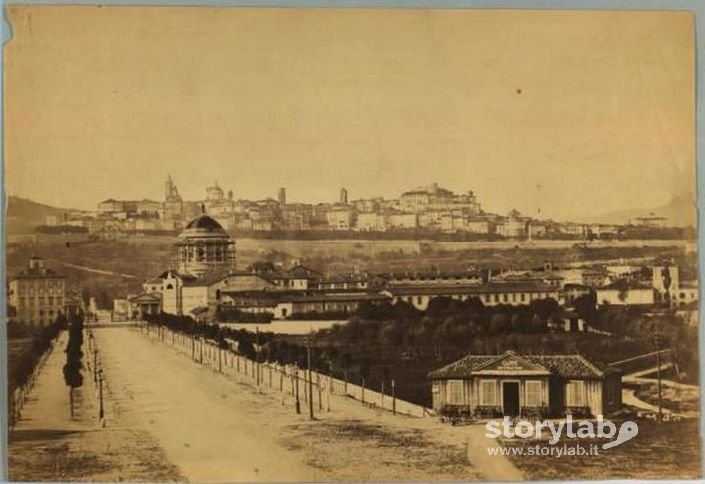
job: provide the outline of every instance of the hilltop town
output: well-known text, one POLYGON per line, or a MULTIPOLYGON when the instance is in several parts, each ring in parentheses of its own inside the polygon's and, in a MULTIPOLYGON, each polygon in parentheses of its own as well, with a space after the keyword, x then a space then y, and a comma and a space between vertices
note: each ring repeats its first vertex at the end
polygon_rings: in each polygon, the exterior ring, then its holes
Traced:
POLYGON ((626 220, 621 224, 558 222, 524 214, 515 209, 504 215, 485 211, 473 190, 457 194, 434 183, 406 191, 393 200, 380 197, 351 200, 347 189, 341 187, 338 200, 330 203, 288 203, 286 188, 279 188, 276 199, 250 200, 235 199, 233 190, 226 191, 216 182, 206 189, 206 198, 194 201, 184 200, 170 175, 165 182, 163 200, 124 200, 109 198, 98 203, 94 211, 66 211, 50 214, 37 230, 46 233, 81 232, 106 236, 134 233, 178 233, 192 218, 205 213, 217 220, 226 230, 239 234, 269 236, 298 234, 302 236, 337 237, 389 236, 410 237, 454 236, 469 240, 524 240, 545 239, 606 240, 630 238, 681 238, 684 232, 674 229, 667 218, 653 214, 626 220))

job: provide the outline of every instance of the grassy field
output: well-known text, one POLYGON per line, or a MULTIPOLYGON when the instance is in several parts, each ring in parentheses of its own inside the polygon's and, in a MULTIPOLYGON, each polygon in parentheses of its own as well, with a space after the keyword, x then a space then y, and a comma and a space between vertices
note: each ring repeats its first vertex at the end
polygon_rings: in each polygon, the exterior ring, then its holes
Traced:
MULTIPOLYGON (((563 456, 559 458, 548 456, 512 456, 511 460, 530 480, 613 479, 694 479, 702 476, 700 442, 700 434, 697 420, 690 420, 677 423, 659 423, 639 420, 639 433, 634 439, 614 448, 599 451, 598 456, 563 456)), ((503 445, 508 446, 533 446, 536 442, 514 440, 503 445)), ((585 445, 591 443, 584 439, 565 440, 568 446, 585 445)))

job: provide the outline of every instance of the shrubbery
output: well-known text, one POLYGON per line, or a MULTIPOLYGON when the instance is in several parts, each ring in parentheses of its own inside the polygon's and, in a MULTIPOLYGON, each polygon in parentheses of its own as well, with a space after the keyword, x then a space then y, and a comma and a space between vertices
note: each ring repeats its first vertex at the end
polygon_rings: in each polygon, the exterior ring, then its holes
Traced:
POLYGON ((23 352, 9 365, 8 372, 8 393, 10 396, 15 389, 27 383, 41 357, 49 348, 52 342, 57 336, 62 329, 66 327, 67 322, 65 317, 61 314, 56 318, 52 324, 37 330, 20 323, 14 322, 8 323, 7 329, 8 333, 8 338, 33 336, 32 342, 29 348, 23 352))

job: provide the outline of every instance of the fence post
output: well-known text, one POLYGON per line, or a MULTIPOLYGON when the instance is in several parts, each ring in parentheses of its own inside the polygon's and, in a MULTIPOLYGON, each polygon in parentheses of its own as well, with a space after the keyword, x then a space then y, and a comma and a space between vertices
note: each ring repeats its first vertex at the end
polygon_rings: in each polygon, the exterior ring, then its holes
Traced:
POLYGON ((361 396, 361 400, 364 405, 365 401, 365 379, 366 378, 362 377, 362 383, 361 387, 362 389, 361 396))
POLYGON ((296 366, 295 369, 295 386, 296 402, 295 407, 296 405, 296 413, 299 414, 301 413, 300 407, 299 388, 299 383, 298 366, 296 366))
POLYGON ((322 391, 321 384, 320 373, 316 372, 317 383, 318 397, 319 406, 319 410, 323 411, 322 398, 322 391))
POLYGON ((392 405, 392 411, 395 416, 396 414, 396 407, 395 388, 395 381, 393 378, 391 381, 392 405))
POLYGON ((381 382, 380 402, 380 406, 383 410, 384 408, 384 379, 382 379, 381 382))
POLYGON ((348 391, 348 385, 347 370, 344 370, 344 376, 343 374, 344 384, 344 393, 347 397, 348 391))

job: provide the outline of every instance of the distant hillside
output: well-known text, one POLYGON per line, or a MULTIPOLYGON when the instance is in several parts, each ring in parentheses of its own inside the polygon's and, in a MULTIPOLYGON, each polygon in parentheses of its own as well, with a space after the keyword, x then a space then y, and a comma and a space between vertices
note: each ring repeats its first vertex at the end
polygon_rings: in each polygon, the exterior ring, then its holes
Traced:
POLYGON ((73 210, 59 208, 35 202, 31 200, 9 195, 7 199, 7 206, 5 223, 6 233, 9 235, 20 235, 33 233, 36 226, 46 224, 46 217, 50 215, 63 213, 73 210))
POLYGON ((646 209, 621 210, 608 212, 591 218, 585 221, 591 222, 615 224, 623 224, 634 218, 646 216, 653 214, 657 216, 664 217, 668 220, 668 225, 682 227, 691 226, 695 227, 697 222, 696 201, 696 196, 692 193, 685 193, 676 197, 666 204, 656 208, 646 209))

